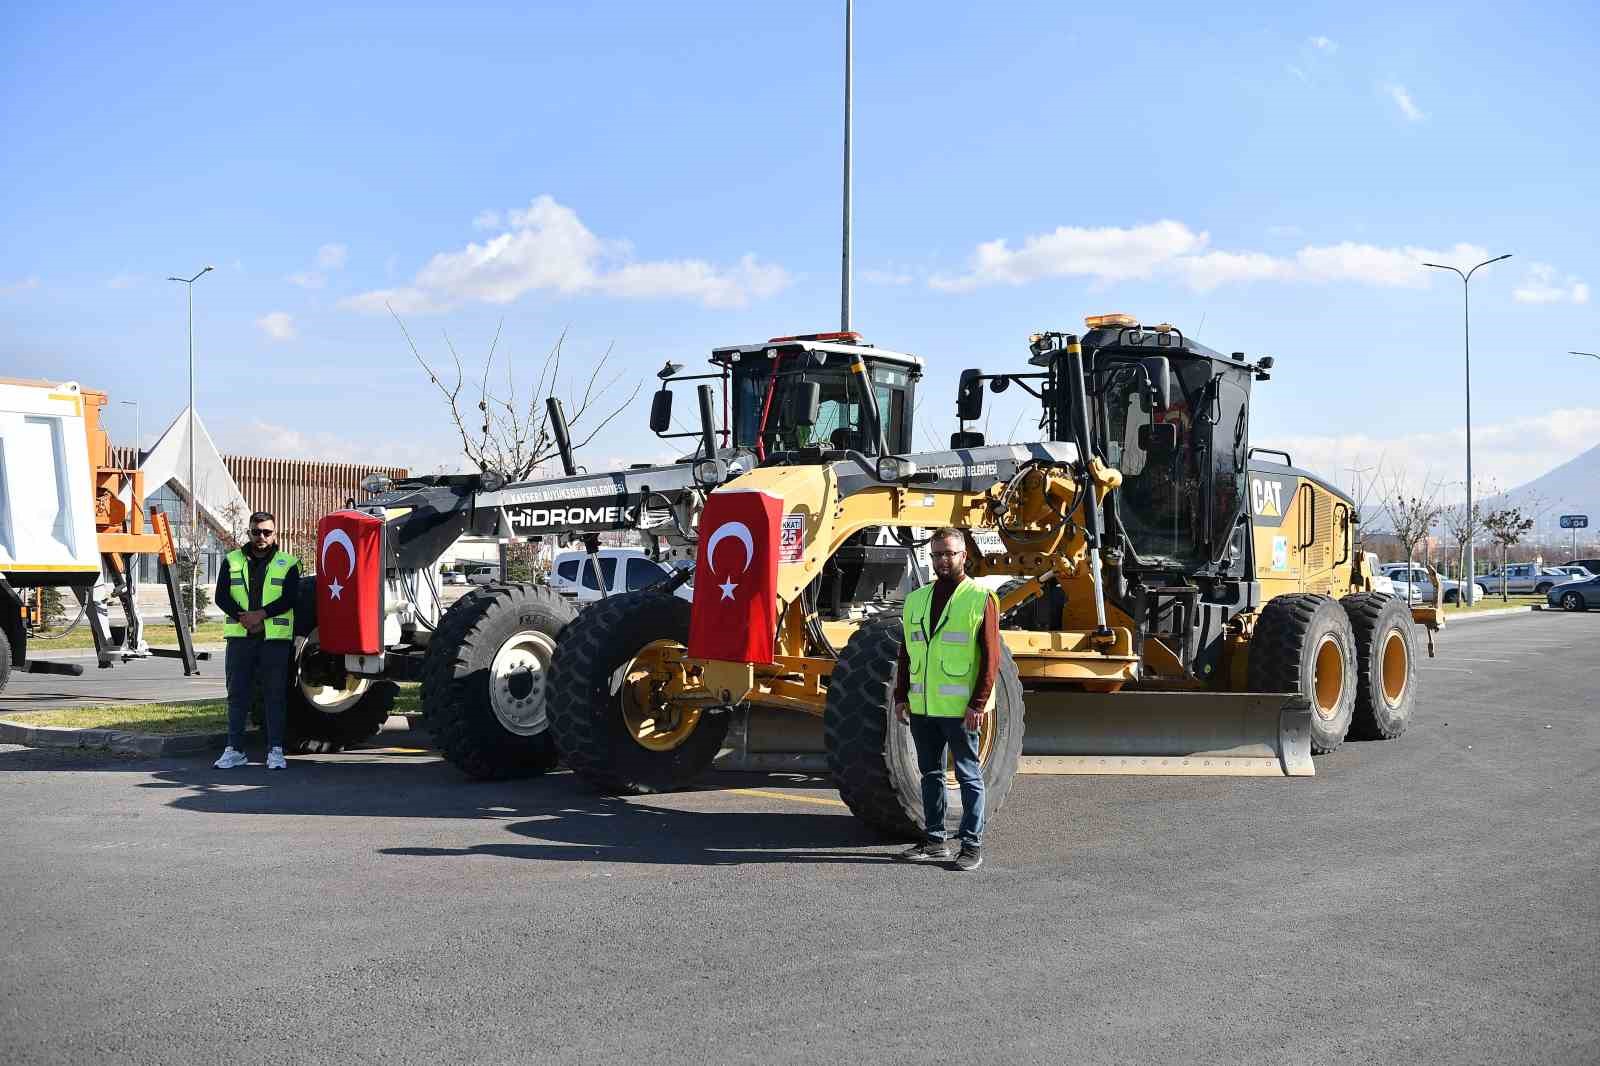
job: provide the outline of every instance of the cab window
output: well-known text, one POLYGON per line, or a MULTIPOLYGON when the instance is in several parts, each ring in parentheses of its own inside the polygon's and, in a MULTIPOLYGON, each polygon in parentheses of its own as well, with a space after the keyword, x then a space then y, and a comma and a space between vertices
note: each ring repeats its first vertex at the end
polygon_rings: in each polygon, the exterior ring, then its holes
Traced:
MULTIPOLYGON (((599 587, 595 582, 594 567, 591 558, 584 558, 581 562, 582 587, 598 591, 599 587)), ((617 560, 613 558, 601 558, 599 561, 602 578, 607 590, 611 588, 614 580, 617 560)))

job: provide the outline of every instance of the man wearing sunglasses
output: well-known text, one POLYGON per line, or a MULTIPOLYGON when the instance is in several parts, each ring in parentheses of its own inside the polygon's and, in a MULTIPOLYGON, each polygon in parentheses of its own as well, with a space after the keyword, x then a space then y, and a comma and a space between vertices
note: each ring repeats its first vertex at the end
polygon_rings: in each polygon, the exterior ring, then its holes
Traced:
POLYGON ((958 832, 961 847, 953 862, 957 871, 974 871, 982 865, 981 840, 984 823, 984 777, 979 757, 980 737, 1000 663, 998 609, 995 595, 965 576, 966 538, 959 530, 947 528, 934 532, 929 546, 936 582, 910 592, 903 610, 904 641, 899 654, 894 703, 897 718, 909 726, 916 750, 926 825, 924 841, 897 856, 903 861, 923 863, 949 861, 952 857, 945 824, 947 805, 944 771, 945 751, 950 750, 964 808, 958 832))
POLYGON ((250 515, 247 546, 231 551, 219 576, 213 599, 227 619, 223 630, 226 641, 225 666, 229 721, 229 743, 214 766, 227 770, 248 763, 242 744, 254 691, 259 679, 269 741, 266 763, 269 770, 287 768, 283 747, 286 711, 286 688, 294 635, 294 606, 298 599, 299 571, 297 558, 278 549, 275 516, 265 511, 250 515))

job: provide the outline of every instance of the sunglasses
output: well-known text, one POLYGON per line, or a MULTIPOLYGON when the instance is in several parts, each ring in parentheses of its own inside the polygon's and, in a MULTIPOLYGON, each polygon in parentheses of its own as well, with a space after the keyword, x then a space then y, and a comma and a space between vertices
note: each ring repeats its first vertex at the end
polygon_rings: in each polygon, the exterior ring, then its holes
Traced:
POLYGON ((934 551, 930 553, 931 557, 936 558, 952 558, 958 555, 965 554, 964 549, 951 551, 934 551))
POLYGON ((258 528, 249 530, 249 535, 253 537, 269 537, 275 534, 275 529, 260 529, 258 528))

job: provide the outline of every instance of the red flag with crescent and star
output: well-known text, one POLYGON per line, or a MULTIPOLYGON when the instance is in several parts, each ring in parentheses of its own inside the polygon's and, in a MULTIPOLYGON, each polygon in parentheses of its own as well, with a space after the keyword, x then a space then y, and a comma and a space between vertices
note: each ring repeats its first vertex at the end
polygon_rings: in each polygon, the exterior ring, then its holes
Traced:
POLYGON ((318 640, 322 649, 330 653, 374 655, 382 652, 383 592, 383 538, 385 522, 381 517, 351 510, 330 513, 319 521, 317 535, 317 614, 318 640))
POLYGON ((735 489, 711 492, 701 516, 689 645, 689 654, 696 658, 769 664, 773 661, 777 611, 776 587, 783 501, 759 490, 735 489))

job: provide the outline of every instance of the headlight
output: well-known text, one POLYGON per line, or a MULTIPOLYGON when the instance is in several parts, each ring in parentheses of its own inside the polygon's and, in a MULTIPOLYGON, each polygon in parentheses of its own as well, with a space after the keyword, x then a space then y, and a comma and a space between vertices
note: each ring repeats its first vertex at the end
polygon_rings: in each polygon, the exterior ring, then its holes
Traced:
POLYGON ((890 455, 878 457, 876 468, 877 476, 880 481, 893 482, 907 480, 916 474, 917 470, 915 462, 890 455))
POLYGON ((703 458, 695 462, 692 468, 692 474, 696 483, 701 486, 710 486, 720 484, 727 479, 727 465, 721 458, 703 458))
POLYGON ((374 495, 386 492, 393 487, 394 481, 389 477, 379 473, 374 473, 366 476, 360 481, 359 486, 364 492, 370 495, 374 495))

